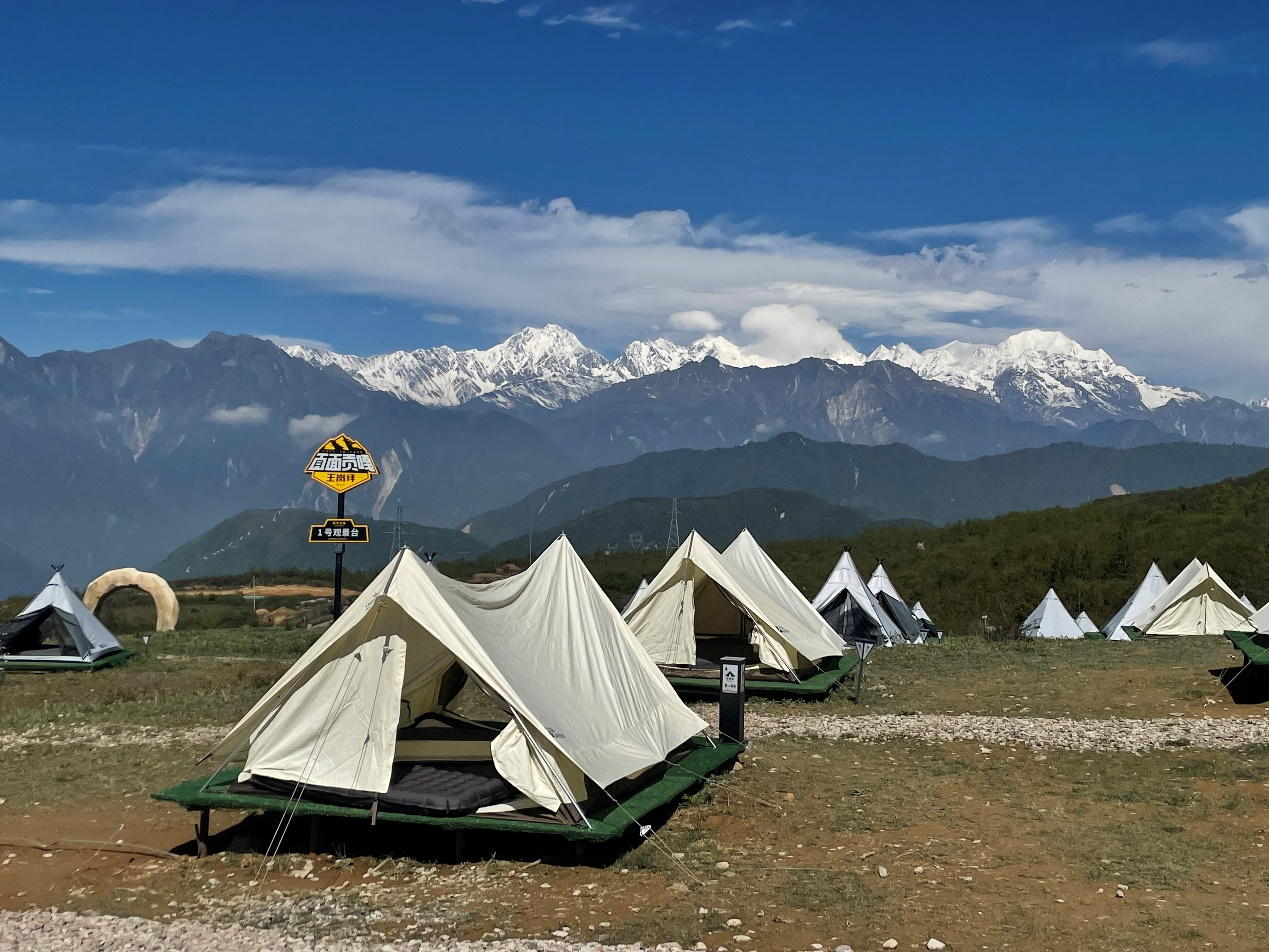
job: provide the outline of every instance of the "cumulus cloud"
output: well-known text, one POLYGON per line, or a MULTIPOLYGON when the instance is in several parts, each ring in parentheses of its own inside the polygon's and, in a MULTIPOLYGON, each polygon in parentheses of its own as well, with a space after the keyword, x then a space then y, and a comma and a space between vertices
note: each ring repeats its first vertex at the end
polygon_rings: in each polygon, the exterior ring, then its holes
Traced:
POLYGON ((339 414, 326 416, 317 414, 310 414, 303 417, 289 420, 287 426, 288 435, 298 444, 302 446, 316 444, 337 434, 355 418, 351 414, 339 414))
POLYGON ((374 295, 419 306, 432 315, 463 314, 465 323, 500 330, 515 324, 563 323, 597 346, 619 348, 662 327, 691 332, 761 335, 763 317, 744 317, 767 304, 788 307, 802 348, 837 346, 813 320, 856 341, 883 336, 925 345, 954 339, 993 344, 1019 326, 1052 326, 1153 376, 1206 390, 1227 391, 1235 375, 1258 378, 1269 353, 1264 282, 1204 280, 1210 274, 1234 275, 1269 258, 1269 205, 1251 205, 1227 216, 1194 215, 1191 229, 1210 228, 1217 246, 1238 245, 1229 255, 1190 256, 1114 249, 1116 235, 1129 235, 1136 248, 1149 231, 1133 218, 1102 229, 1099 244, 1084 243, 1050 220, 1031 218, 892 229, 845 243, 739 227, 722 221, 695 222, 683 209, 651 210, 624 216, 591 213, 566 198, 508 204, 470 182, 426 174, 371 170, 251 180, 208 177, 152 192, 123 194, 94 206, 9 202, 0 216, 0 260, 72 271, 218 272, 280 279, 331 291, 374 295))
POLYGON ((204 417, 207 422, 232 426, 249 426, 266 424, 270 419, 271 411, 268 407, 255 404, 249 404, 231 408, 222 406, 213 409, 204 417))
POLYGON ((671 330, 675 330, 693 333, 710 333, 722 329, 722 324, 715 315, 708 311, 700 310, 689 310, 671 313, 666 324, 671 330))
POLYGON ((740 320, 740 328, 755 340, 744 347, 746 354, 775 363, 783 364, 791 363, 808 356, 824 357, 846 363, 862 363, 862 358, 856 349, 843 338, 839 329, 821 318, 816 308, 810 305, 769 304, 753 308, 746 312, 740 320))

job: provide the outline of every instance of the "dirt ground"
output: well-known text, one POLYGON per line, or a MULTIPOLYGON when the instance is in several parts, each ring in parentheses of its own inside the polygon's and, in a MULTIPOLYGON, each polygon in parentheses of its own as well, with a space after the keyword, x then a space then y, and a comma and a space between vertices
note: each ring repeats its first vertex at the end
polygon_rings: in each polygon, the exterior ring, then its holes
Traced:
MULTIPOLYGON (((326 586, 303 584, 278 584, 274 585, 261 585, 251 588, 243 586, 223 588, 180 588, 178 594, 184 596, 200 596, 234 594, 238 595, 253 594, 265 597, 286 597, 290 596, 333 597, 334 591, 333 586, 326 586)), ((347 599, 360 594, 360 590, 345 588, 343 596, 347 599)))
MULTIPOLYGON (((0 907, 60 909, 276 926, 299 934, 436 938, 567 937, 579 940, 705 942, 710 949, 876 948, 893 936, 901 949, 922 948, 930 936, 960 949, 1263 949, 1269 940, 1269 760, 1263 747, 1221 751, 1180 748, 1140 754, 1041 751, 901 739, 878 744, 775 736, 756 741, 740 766, 658 823, 652 836, 576 862, 573 854, 542 841, 469 840, 467 862, 455 865, 453 834, 346 823, 322 826, 310 869, 308 825, 296 820, 270 869, 265 855, 277 818, 213 813, 216 853, 205 859, 150 855, 189 850, 195 815, 148 798, 152 789, 200 773, 191 734, 229 725, 285 665, 169 658, 91 676, 92 702, 70 675, 10 677, 0 686, 0 733, 44 725, 47 743, 0 749, 0 907), (170 742, 114 733, 94 743, 53 743, 88 714, 116 725, 149 725, 186 732, 170 742), (158 696, 164 680, 186 687, 181 697, 158 696)), ((1159 717, 1174 713, 1263 718, 1269 706, 1221 683, 1229 645, 1211 638, 1202 644, 1128 645, 1121 655, 1098 657, 1077 646, 1011 655, 990 646, 885 652, 870 666, 862 710, 1159 717)), ((763 710, 856 710, 842 695, 820 705, 762 705, 763 710)))

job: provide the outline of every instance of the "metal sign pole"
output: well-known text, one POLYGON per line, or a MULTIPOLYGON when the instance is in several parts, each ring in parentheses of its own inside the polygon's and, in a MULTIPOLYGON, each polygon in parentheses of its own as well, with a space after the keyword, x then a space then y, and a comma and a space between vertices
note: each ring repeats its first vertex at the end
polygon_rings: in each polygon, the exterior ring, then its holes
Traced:
MULTIPOLYGON (((342 542, 335 547, 334 591, 333 600, 333 620, 337 620, 340 616, 342 608, 342 587, 343 559, 345 547, 342 542)), ((341 491, 337 496, 337 518, 345 518, 345 494, 341 491)))
POLYGON ((875 645, 868 642, 857 641, 854 644, 859 660, 857 667, 857 673, 854 701, 857 705, 860 701, 864 668, 867 656, 875 645))

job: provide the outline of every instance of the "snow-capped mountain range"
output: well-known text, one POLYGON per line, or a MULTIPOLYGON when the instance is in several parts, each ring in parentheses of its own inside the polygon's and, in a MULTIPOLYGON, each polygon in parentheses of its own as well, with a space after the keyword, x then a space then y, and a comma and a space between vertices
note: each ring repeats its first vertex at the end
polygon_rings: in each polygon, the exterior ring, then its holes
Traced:
MULTIPOLYGON (((711 357, 730 367, 772 367, 781 363, 759 356, 721 336, 709 335, 685 347, 663 338, 633 342, 613 360, 584 345, 572 332, 551 323, 542 328, 526 328, 487 350, 455 350, 446 346, 363 357, 300 346, 287 347, 288 353, 317 366, 337 366, 370 389, 429 406, 456 406, 480 400, 508 410, 558 409, 615 384, 671 370, 711 357)), ((997 345, 977 346, 956 341, 920 352, 906 344, 878 348, 866 357, 850 348, 823 357, 844 365, 886 360, 910 369, 923 378, 987 395, 1018 417, 1078 428, 1106 419, 1117 419, 1157 410, 1172 401, 1183 404, 1207 399, 1197 391, 1157 384, 1115 362, 1104 350, 1088 350, 1059 331, 1029 330, 1012 335, 997 345)))

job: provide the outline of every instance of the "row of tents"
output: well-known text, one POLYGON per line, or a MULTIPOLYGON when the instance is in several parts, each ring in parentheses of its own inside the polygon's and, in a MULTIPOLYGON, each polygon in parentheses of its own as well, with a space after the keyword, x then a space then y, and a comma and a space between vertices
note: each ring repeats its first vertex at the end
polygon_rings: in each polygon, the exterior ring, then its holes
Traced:
POLYGON ((1073 618, 1054 590, 1050 590, 1021 626, 1022 635, 1030 637, 1060 639, 1105 638, 1112 641, 1125 641, 1144 636, 1191 636, 1223 634, 1227 631, 1256 632, 1269 630, 1269 602, 1258 611, 1246 596, 1238 596, 1209 565, 1195 559, 1170 583, 1156 564, 1152 564, 1143 581, 1105 627, 1100 629, 1084 611, 1073 618))

